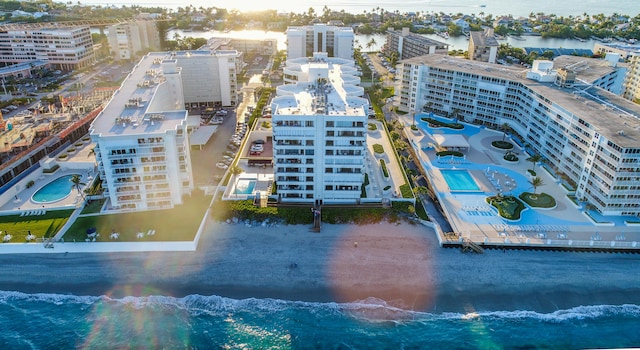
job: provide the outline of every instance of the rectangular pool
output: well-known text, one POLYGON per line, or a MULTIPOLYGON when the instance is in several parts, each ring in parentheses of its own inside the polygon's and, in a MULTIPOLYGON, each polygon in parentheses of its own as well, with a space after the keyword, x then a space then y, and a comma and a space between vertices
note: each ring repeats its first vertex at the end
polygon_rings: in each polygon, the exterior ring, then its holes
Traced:
POLYGON ((440 170, 441 173, 444 179, 447 183, 449 187, 450 191, 455 192, 457 191, 476 192, 480 191, 480 188, 476 182, 471 174, 466 170, 440 170))
POLYGON ((236 185, 234 194, 252 194, 256 184, 256 180, 252 179, 239 179, 236 185))

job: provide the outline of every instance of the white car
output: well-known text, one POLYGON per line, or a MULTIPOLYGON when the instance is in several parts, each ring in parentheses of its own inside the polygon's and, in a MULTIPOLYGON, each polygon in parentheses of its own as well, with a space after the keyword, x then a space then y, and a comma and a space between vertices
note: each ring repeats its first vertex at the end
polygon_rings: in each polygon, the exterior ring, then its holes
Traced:
POLYGON ((233 161, 233 158, 229 156, 225 155, 223 157, 224 160, 233 161))
POLYGON ((217 168, 225 170, 228 168, 228 165, 222 162, 218 162, 216 165, 217 168))
POLYGON ((262 152, 264 149, 262 145, 253 145, 252 147, 251 145, 250 151, 255 152, 262 152))

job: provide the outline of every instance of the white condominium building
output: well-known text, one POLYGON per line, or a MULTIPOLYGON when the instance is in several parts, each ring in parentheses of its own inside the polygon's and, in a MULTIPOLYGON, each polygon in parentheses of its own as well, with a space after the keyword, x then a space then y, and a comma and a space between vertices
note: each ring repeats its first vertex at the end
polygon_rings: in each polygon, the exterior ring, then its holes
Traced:
POLYGON ((7 63, 16 63, 36 61, 47 61, 53 68, 67 71, 85 67, 95 62, 91 33, 88 26, 80 26, 78 27, 26 29, 16 29, 0 31, 0 62, 7 63))
POLYGON ((364 89, 357 85, 360 81, 354 74, 356 70, 353 61, 329 58, 326 53, 316 53, 314 57, 288 61, 284 73, 292 79, 291 83, 277 87, 277 95, 272 102, 274 166, 278 197, 284 202, 305 202, 318 204, 329 203, 355 203, 359 200, 364 180, 364 165, 366 150, 367 118, 368 102, 363 96, 364 89))
POLYGON ((499 66, 481 62, 431 55, 401 61, 401 81, 396 101, 400 110, 421 112, 426 106, 439 115, 446 115, 455 110, 459 111, 459 119, 496 128, 507 122, 522 141, 548 161, 557 171, 565 174, 576 186, 575 197, 587 201, 604 215, 640 215, 640 106, 589 83, 609 74, 613 68, 594 59, 574 58, 588 64, 566 65, 567 59, 558 60, 564 64, 538 73, 528 72, 521 67, 499 66), (557 74, 549 80, 548 74, 557 74), (527 79, 527 75, 538 80, 527 79))
POLYGON ((97 144, 95 151, 100 175, 110 207, 123 210, 139 210, 169 208, 182 203, 183 196, 190 193, 194 187, 190 159, 190 150, 187 132, 187 112, 184 108, 183 87, 180 69, 175 58, 166 53, 150 53, 142 58, 125 80, 101 113, 96 117, 90 129, 91 138, 97 144))
POLYGON ((114 25, 108 27, 108 41, 112 57, 115 61, 137 59, 148 52, 160 50, 160 37, 155 22, 151 21, 139 20, 141 21, 123 23, 114 25))
POLYGON ((352 27, 340 27, 321 24, 313 24, 315 25, 296 27, 289 27, 286 32, 287 40, 287 58, 292 59, 302 57, 311 57, 316 52, 324 52, 328 54, 328 57, 336 57, 348 59, 353 59, 354 37, 354 33, 352 27))
POLYGON ((181 70, 181 75, 183 83, 183 92, 185 107, 225 106, 230 108, 238 103, 237 73, 241 71, 242 60, 238 51, 234 50, 218 50, 214 51, 204 50, 195 50, 193 51, 184 51, 172 52, 172 57, 177 61, 177 65, 181 70))

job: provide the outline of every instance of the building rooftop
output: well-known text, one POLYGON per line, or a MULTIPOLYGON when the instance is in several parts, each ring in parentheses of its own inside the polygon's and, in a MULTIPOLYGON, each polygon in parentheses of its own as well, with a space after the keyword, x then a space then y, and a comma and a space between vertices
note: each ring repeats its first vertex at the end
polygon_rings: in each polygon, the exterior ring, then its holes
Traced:
MULTIPOLYGON (((615 141, 620 147, 635 148, 640 147, 640 106, 605 90, 584 85, 577 85, 573 88, 561 88, 551 83, 543 83, 532 80, 526 78, 527 69, 517 66, 505 66, 445 56, 433 55, 425 55, 404 60, 400 62, 412 64, 432 66, 443 69, 449 69, 455 71, 494 77, 521 83, 559 107, 586 121, 600 134, 610 140, 615 141)), ((582 78, 586 70, 577 70, 577 80, 582 78)))
POLYGON ((175 62, 167 52, 146 54, 125 79, 101 113, 97 116, 92 125, 92 133, 104 135, 119 135, 148 133, 174 129, 186 119, 187 113, 181 100, 182 96, 177 95, 166 82, 162 66, 165 63, 175 62))
POLYGON ((309 82, 300 82, 296 84, 288 84, 277 87, 278 96, 273 101, 274 108, 273 115, 315 115, 319 114, 328 115, 366 116, 368 101, 361 97, 363 93, 362 87, 347 83, 348 77, 343 78, 343 74, 350 75, 344 71, 340 65, 321 61, 309 63, 307 67, 309 74, 309 82))
POLYGON ((498 47, 499 45, 493 34, 493 31, 489 31, 489 33, 480 31, 470 31, 470 39, 474 44, 476 46, 493 46, 498 47))
POLYGON ((415 42, 418 42, 426 46, 448 46, 449 44, 436 40, 423 36, 419 34, 408 32, 410 31, 396 30, 388 30, 387 33, 389 33, 407 38, 415 42))
MULTIPOLYGON (((591 83, 602 77, 615 71, 617 68, 611 65, 609 61, 602 59, 566 55, 555 57, 553 63, 553 69, 567 68, 575 72, 580 80, 591 83)), ((628 67, 628 63, 616 62, 617 67, 628 67)))

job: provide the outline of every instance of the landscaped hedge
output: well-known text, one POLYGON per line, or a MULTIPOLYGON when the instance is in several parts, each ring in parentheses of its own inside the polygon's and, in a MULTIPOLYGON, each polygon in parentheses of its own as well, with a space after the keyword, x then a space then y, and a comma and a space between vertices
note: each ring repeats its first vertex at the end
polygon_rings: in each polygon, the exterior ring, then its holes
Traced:
POLYGON ((43 169, 43 173, 48 174, 53 173, 59 169, 61 167, 57 164, 52 167, 48 169, 43 169))
POLYGON ((492 145, 493 146, 500 149, 513 149, 514 145, 510 142, 506 141, 502 141, 498 140, 499 141, 494 141, 491 143, 492 145))
POLYGON ((382 145, 380 144, 375 144, 372 146, 375 153, 380 154, 384 153, 384 149, 382 145))
POLYGON ((376 124, 372 123, 369 123, 368 126, 368 130, 373 131, 377 130, 377 128, 376 124))
POLYGON ((462 157, 464 156, 463 153, 462 153, 458 151, 441 151, 436 153, 437 156, 447 156, 462 157))
POLYGON ((388 168, 387 170, 386 164, 384 160, 385 159, 380 159, 380 165, 382 169, 383 173, 383 175, 387 178, 389 177, 388 168))
POLYGON ((464 128, 464 124, 454 123, 450 123, 439 121, 439 120, 427 117, 423 117, 422 120, 427 122, 431 125, 433 125, 439 127, 445 127, 453 129, 457 129, 459 130, 464 128))

